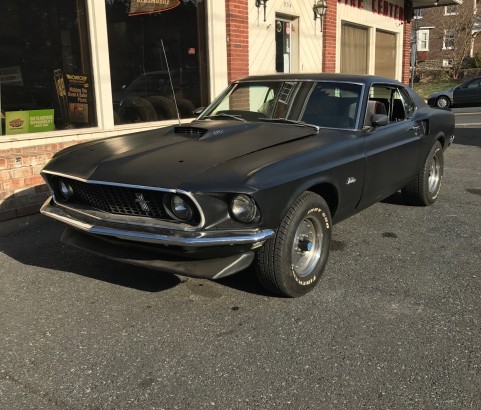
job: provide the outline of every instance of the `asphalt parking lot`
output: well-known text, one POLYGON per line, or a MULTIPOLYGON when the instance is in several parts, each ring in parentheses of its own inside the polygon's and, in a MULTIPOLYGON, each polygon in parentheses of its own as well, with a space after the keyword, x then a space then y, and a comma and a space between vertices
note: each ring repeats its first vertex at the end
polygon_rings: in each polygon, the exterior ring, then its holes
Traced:
POLYGON ((331 256, 324 277, 315 291, 299 299, 276 298, 261 290, 251 269, 218 282, 184 278, 111 262, 60 244, 61 225, 39 215, 28 219, 15 230, 0 229, 0 409, 247 409, 288 408, 305 409, 480 409, 481 403, 481 137, 479 129, 459 128, 455 143, 446 153, 444 186, 437 204, 428 208, 407 206, 397 195, 335 226, 331 256))

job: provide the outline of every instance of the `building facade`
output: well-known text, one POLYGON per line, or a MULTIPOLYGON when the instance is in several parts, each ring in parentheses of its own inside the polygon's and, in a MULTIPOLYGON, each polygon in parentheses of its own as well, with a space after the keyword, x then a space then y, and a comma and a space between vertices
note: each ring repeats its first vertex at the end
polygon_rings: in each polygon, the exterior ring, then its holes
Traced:
POLYGON ((0 7, 0 185, 0 221, 37 212, 48 193, 39 172, 58 150, 81 142, 170 125, 193 117, 193 110, 209 103, 232 80, 246 75, 281 72, 341 72, 385 75, 408 83, 411 27, 407 20, 405 0, 328 0, 325 19, 314 18, 313 0, 103 0, 2 0, 0 7))
POLYGON ((416 57, 417 63, 430 68, 449 68, 462 65, 464 60, 468 60, 481 52, 481 19, 478 15, 480 0, 463 0, 462 4, 456 4, 433 8, 421 9, 417 10, 413 22, 413 33, 416 38, 416 57))

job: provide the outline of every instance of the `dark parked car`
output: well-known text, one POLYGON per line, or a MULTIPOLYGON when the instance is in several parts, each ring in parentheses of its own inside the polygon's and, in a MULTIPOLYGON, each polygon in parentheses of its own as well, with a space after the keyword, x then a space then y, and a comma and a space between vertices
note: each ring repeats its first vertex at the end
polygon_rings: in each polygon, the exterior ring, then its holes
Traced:
POLYGON ((302 296, 316 285, 327 264, 333 224, 346 218, 400 190, 415 203, 428 206, 437 200, 443 177, 443 153, 453 140, 454 118, 450 111, 432 109, 410 89, 398 82, 386 78, 367 76, 289 74, 291 75, 249 77, 235 82, 191 123, 80 144, 59 152, 41 172, 53 194, 43 206, 42 213, 67 224, 62 241, 112 259, 189 276, 216 279, 241 271, 254 262, 260 282, 269 290, 285 296, 302 296))
POLYGON ((481 77, 475 77, 451 89, 440 91, 429 96, 428 99, 428 105, 444 108, 466 106, 474 106, 481 105, 481 77))

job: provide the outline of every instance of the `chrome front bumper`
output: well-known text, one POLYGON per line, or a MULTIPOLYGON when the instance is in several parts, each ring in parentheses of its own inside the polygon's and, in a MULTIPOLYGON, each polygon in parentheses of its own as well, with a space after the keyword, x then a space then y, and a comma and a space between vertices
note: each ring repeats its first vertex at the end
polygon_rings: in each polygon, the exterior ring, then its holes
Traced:
POLYGON ((270 229, 260 230, 247 229, 243 230, 215 231, 190 231, 170 229, 161 227, 157 228, 137 226, 107 221, 97 218, 92 218, 84 213, 58 207, 50 196, 39 211, 45 215, 86 233, 117 238, 132 241, 170 246, 189 247, 194 248, 215 246, 244 245, 252 244, 251 249, 257 248, 273 235, 274 231, 270 229))

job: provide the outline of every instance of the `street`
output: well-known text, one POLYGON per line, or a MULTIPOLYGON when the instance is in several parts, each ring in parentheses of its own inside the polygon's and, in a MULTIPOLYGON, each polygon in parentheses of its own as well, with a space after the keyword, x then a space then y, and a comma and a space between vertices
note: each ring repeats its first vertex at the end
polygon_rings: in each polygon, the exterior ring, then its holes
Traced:
POLYGON ((479 107, 464 107, 460 108, 453 108, 452 111, 454 112, 456 120, 456 126, 461 127, 478 128, 478 131, 481 123, 481 113, 479 107))
POLYGON ((59 241, 63 226, 37 214, 20 229, 0 235, 0 409, 257 409, 280 408, 313 409, 481 409, 481 212, 481 130, 470 126, 480 115, 456 110, 456 139, 445 155, 444 183, 438 201, 429 208, 408 206, 396 195, 334 226, 331 253, 326 271, 316 290, 299 299, 274 298, 259 286, 251 269, 217 282, 185 278, 112 262, 64 245, 59 241))

